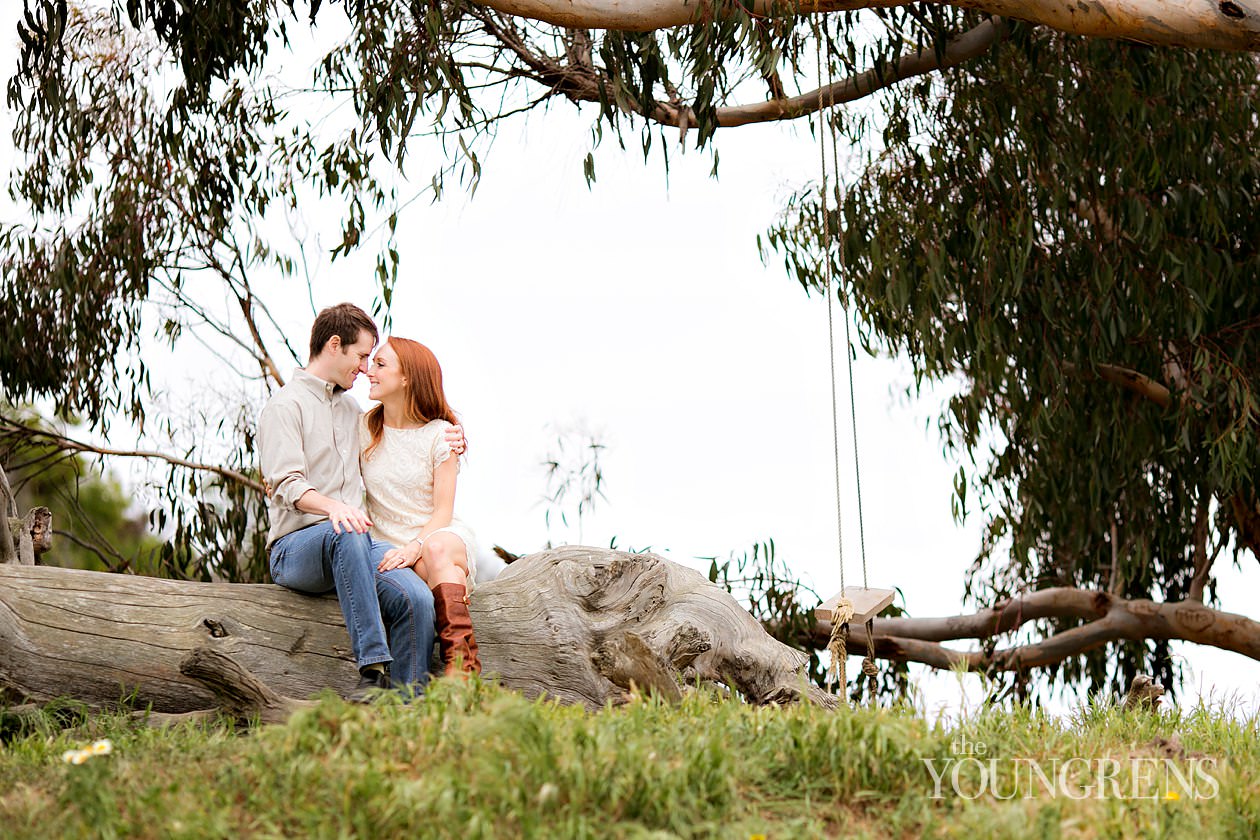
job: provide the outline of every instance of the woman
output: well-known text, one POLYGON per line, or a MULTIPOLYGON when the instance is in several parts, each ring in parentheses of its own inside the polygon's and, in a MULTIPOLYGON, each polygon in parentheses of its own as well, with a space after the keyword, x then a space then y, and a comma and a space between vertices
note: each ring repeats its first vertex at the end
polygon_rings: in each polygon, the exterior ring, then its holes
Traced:
POLYGON ((367 492, 366 511, 373 524, 372 537, 399 546, 386 553, 377 568, 381 571, 411 567, 433 591, 440 651, 447 676, 461 671, 479 673, 481 668, 466 599, 475 579, 473 532, 453 517, 458 464, 443 433, 458 422, 444 396, 440 366, 431 351, 421 343, 392 336, 376 353, 369 367, 370 398, 380 402, 363 417, 359 429, 362 472, 367 492))

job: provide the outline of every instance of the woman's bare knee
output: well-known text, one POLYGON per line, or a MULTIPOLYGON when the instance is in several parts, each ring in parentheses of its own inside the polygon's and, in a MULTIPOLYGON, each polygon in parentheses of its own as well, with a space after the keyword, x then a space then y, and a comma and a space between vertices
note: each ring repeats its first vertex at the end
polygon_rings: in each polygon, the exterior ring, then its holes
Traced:
POLYGON ((468 572, 468 560, 463 541, 451 534, 439 533, 432 536, 424 542, 424 560, 430 573, 425 578, 431 585, 435 582, 453 582, 464 579, 468 572))

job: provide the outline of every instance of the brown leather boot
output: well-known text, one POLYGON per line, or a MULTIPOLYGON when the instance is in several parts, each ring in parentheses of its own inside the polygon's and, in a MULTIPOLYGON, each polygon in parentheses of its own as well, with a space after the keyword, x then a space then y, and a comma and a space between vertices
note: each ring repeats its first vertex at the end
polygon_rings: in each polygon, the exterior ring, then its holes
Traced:
POLYGON ((478 657, 478 650, 467 605, 467 586, 454 583, 442 583, 433 588, 440 655, 445 667, 445 676, 457 675, 461 670, 466 673, 481 673, 481 667, 478 657))

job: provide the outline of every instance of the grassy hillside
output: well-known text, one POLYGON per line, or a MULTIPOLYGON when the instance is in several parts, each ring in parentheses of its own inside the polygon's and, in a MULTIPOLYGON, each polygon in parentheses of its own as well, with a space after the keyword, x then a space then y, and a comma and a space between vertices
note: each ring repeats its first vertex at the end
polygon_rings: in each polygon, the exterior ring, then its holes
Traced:
POLYGON ((910 710, 824 712, 813 708, 757 708, 695 695, 676 708, 646 700, 596 714, 524 699, 486 684, 445 682, 412 707, 386 701, 361 708, 330 699, 284 725, 235 734, 223 725, 155 731, 121 718, 94 718, 69 731, 0 719, 0 837, 660 837, 1175 837, 1260 837, 1260 735, 1256 723, 1209 713, 1127 714, 1113 708, 1086 708, 1073 720, 1057 720, 1024 709, 980 711, 953 725, 932 725, 910 710), (107 737, 112 750, 74 765, 63 761, 63 752, 107 737))

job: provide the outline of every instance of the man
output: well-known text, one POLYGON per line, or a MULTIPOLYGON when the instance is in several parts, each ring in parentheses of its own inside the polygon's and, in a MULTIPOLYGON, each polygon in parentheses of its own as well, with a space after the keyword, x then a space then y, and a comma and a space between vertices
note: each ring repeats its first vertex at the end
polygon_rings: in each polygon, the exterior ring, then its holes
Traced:
MULTIPOLYGON (((345 303, 322 310, 312 326, 309 363, 267 401, 258 424, 260 463, 264 480, 271 492, 268 504, 271 524, 268 541, 271 576, 276 583, 298 591, 315 594, 336 589, 361 679, 350 699, 365 701, 372 689, 398 687, 420 692, 427 682, 429 659, 435 636, 434 601, 428 586, 409 568, 378 572, 377 564, 392 546, 372 539, 367 532, 372 523, 362 509, 363 490, 359 462, 358 426, 361 410, 348 392, 358 375, 365 372, 379 335, 373 321, 361 308, 345 303)), ((447 436, 456 455, 464 450, 463 434, 455 426, 447 436)))

